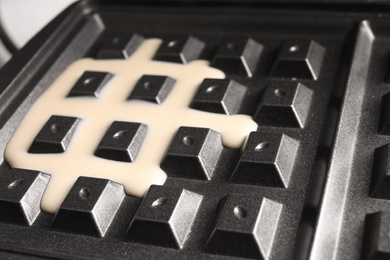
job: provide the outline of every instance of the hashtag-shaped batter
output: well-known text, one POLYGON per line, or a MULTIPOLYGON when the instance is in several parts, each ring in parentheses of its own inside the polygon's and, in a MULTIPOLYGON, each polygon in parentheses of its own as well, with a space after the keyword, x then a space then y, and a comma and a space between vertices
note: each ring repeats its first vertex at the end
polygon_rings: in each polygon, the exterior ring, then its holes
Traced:
POLYGON ((37 101, 26 116, 10 141, 5 152, 5 160, 14 168, 22 168, 42 171, 51 174, 51 180, 42 199, 41 206, 45 212, 55 213, 79 176, 106 178, 123 184, 128 195, 142 196, 152 184, 162 185, 166 179, 166 175, 159 166, 174 135, 180 126, 201 127, 209 128, 221 133, 224 145, 233 148, 239 148, 248 134, 257 129, 257 124, 248 115, 236 115, 230 116, 194 110, 187 108, 204 78, 225 78, 224 73, 209 66, 207 61, 196 60, 187 65, 165 62, 153 61, 152 59, 162 40, 150 39, 145 41, 128 60, 96 60, 88 58, 79 60, 69 66, 45 93, 37 101), (113 121, 123 121, 145 123, 148 127, 148 131, 135 162, 121 162, 104 159, 94 156, 94 152, 105 132, 113 121), (31 154, 27 152, 35 137, 45 123, 53 115, 80 117, 82 120, 76 131, 66 152, 59 154, 31 154), (164 103, 160 105, 145 101, 127 99, 137 81, 145 74, 168 76, 178 80, 164 103), (99 98, 90 98, 84 97, 70 98, 66 97, 72 87, 84 71, 100 71, 114 74, 113 78, 100 94, 99 98))

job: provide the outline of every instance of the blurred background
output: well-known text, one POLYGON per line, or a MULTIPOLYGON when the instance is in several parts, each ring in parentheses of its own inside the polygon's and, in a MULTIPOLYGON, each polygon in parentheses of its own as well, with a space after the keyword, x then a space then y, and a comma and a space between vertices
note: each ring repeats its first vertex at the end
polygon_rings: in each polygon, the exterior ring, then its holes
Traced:
POLYGON ((0 67, 2 67, 11 57, 13 53, 22 47, 40 30, 63 10, 77 0, 0 0, 0 67))

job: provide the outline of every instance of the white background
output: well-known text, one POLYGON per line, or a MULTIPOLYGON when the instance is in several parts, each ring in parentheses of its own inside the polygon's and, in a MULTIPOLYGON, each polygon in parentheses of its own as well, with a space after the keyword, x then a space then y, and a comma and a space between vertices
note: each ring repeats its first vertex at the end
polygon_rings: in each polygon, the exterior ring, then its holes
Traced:
MULTIPOLYGON (((32 37, 63 10, 76 0, 0 0, 0 19, 5 31, 17 47, 20 48, 26 44, 28 40, 32 37)), ((4 64, 4 62, 10 58, 10 55, 1 43, 0 46, 0 66, 4 64)))

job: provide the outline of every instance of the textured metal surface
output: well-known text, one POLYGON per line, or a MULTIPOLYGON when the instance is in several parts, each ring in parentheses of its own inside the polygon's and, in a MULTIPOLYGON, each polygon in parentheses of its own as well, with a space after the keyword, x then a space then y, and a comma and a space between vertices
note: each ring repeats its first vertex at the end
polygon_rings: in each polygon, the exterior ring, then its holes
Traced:
MULTIPOLYGON (((311 259, 367 259, 362 256, 363 252, 376 250, 374 242, 366 243, 364 237, 369 236, 371 231, 364 232, 366 216, 372 213, 389 210, 389 200, 375 198, 374 194, 370 194, 370 186, 374 187, 378 185, 375 169, 381 168, 380 164, 373 165, 375 151, 380 147, 388 143, 388 137, 379 135, 380 111, 382 96, 388 92, 388 86, 385 82, 388 68, 388 55, 389 49, 387 45, 389 40, 387 30, 389 22, 363 21, 360 26, 349 79, 347 86, 344 102, 327 182, 314 244, 312 252, 311 259)), ((383 179, 379 185, 386 184, 383 179)))

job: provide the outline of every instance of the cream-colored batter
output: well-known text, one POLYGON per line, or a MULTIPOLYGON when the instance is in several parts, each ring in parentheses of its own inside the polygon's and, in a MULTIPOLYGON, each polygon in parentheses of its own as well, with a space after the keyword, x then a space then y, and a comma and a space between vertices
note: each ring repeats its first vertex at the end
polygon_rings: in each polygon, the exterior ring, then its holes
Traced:
POLYGON ((106 178, 123 184, 127 194, 142 197, 151 184, 162 185, 166 179, 166 175, 159 166, 174 135, 180 126, 203 127, 212 129, 221 133, 224 145, 233 148, 239 148, 248 134, 257 129, 257 124, 248 115, 236 115, 230 116, 193 110, 188 108, 203 78, 225 78, 224 72, 210 67, 207 61, 196 60, 186 65, 151 60, 162 41, 157 39, 150 39, 145 41, 128 60, 95 60, 88 58, 78 60, 68 67, 46 92, 37 101, 26 116, 8 144, 5 153, 5 160, 13 167, 37 170, 52 174, 51 179, 42 199, 41 208, 46 212, 55 213, 79 176, 106 178), (131 163, 114 161, 100 158, 93 155, 101 139, 112 122, 116 120, 148 124, 148 132, 135 161, 131 163), (81 117, 82 119, 66 152, 59 154, 31 154, 27 152, 36 135, 52 115, 81 117), (138 100, 126 100, 138 80, 145 74, 169 76, 177 80, 173 89, 162 105, 138 100), (98 98, 88 97, 66 97, 74 84, 85 70, 109 72, 116 76, 105 86, 98 98))

